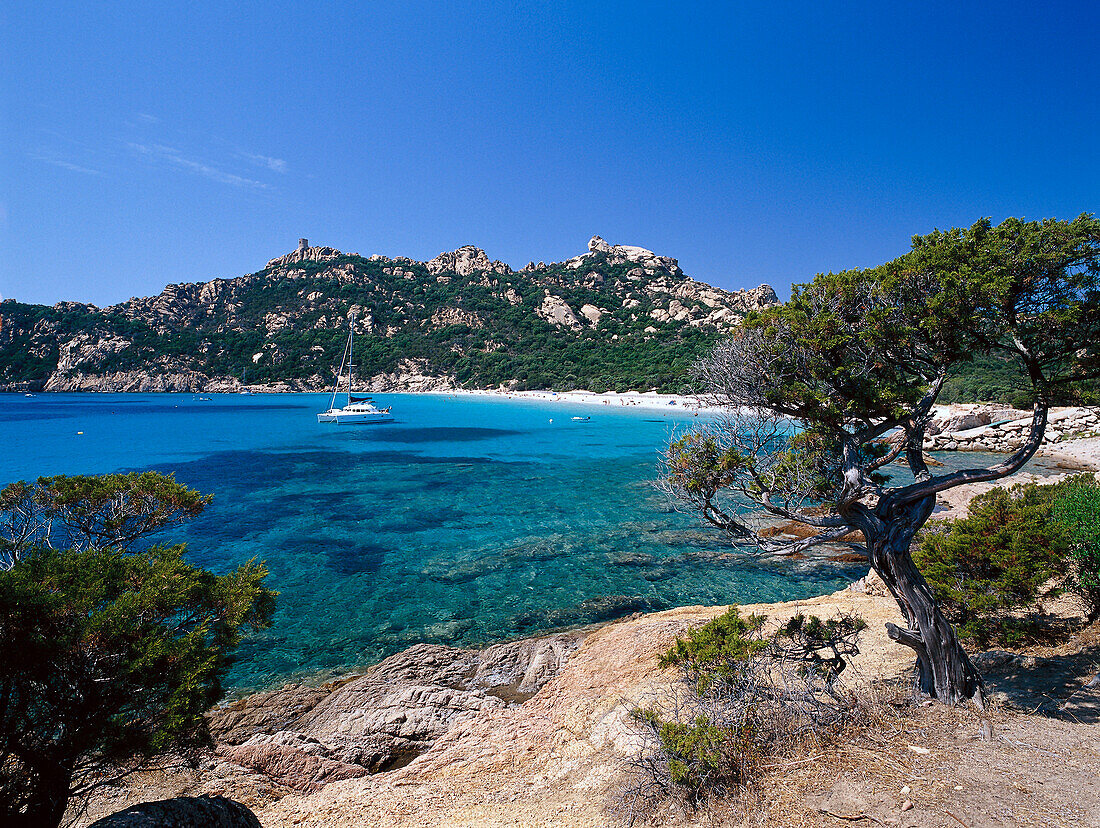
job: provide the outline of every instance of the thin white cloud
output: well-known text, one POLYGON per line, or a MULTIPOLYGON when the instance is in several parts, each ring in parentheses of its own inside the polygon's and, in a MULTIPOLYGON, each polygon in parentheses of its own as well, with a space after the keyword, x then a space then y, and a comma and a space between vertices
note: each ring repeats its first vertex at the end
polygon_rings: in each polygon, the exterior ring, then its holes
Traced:
POLYGON ((51 152, 43 150, 38 150, 27 153, 31 159, 57 167, 82 174, 99 176, 104 174, 102 171, 77 164, 70 161, 51 152))
POLYGON ((171 147, 157 144, 150 145, 133 143, 127 143, 130 149, 146 157, 162 161, 176 168, 196 174, 217 182, 239 187, 258 189, 269 189, 267 184, 216 168, 202 162, 183 156, 181 152, 171 147))
POLYGON ((285 160, 259 154, 248 153, 243 151, 238 154, 243 158, 258 166, 264 167, 270 170, 281 174, 285 174, 287 170, 287 164, 285 160))
POLYGON ((162 122, 159 117, 146 113, 137 113, 135 117, 138 121, 155 124, 162 122))

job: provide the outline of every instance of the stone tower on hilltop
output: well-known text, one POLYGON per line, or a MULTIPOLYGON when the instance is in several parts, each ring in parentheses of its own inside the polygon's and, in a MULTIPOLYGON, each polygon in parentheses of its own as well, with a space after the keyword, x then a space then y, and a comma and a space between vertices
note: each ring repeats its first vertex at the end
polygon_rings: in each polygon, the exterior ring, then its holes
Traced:
POLYGON ((269 260, 267 264, 267 268, 278 267, 308 261, 324 261, 339 258, 345 255, 332 247, 310 247, 308 239, 300 237, 296 250, 282 256, 269 260))

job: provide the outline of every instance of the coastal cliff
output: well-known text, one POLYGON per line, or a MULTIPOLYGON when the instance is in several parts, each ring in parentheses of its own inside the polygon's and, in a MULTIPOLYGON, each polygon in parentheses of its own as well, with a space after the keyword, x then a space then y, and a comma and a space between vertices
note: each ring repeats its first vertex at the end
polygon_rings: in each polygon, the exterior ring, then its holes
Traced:
POLYGON ((296 251, 271 259, 261 271, 237 278, 168 286, 157 296, 132 299, 104 309, 68 301, 49 307, 0 302, 0 390, 95 391, 233 391, 249 385, 294 392, 328 388, 346 336, 349 316, 355 313, 358 341, 356 372, 364 387, 372 391, 435 390, 457 387, 640 389, 678 390, 688 364, 749 312, 778 304, 770 286, 730 292, 688 278, 674 259, 639 247, 611 245, 596 235, 585 253, 561 263, 530 263, 518 272, 469 245, 424 262, 376 255, 366 257, 300 241, 296 251))

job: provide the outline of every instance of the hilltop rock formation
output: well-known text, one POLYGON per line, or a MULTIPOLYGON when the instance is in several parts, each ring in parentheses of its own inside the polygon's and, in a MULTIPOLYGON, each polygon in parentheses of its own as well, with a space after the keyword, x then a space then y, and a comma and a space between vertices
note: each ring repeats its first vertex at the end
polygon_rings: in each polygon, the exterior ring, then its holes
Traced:
POLYGON ((467 276, 478 271, 484 271, 507 274, 512 271, 505 263, 498 261, 491 261, 483 250, 471 245, 465 245, 452 252, 446 252, 425 263, 426 270, 433 275, 438 275, 442 273, 452 273, 462 276, 467 276))
POLYGON ((269 260, 266 266, 269 269, 283 267, 291 264, 309 261, 325 261, 340 258, 345 255, 334 248, 328 247, 310 247, 307 239, 299 239, 299 244, 296 250, 282 256, 269 260))
POLYGON ((584 254, 558 264, 531 264, 518 273, 470 244, 426 262, 375 255, 367 258, 300 240, 298 249, 270 260, 262 271, 233 279, 166 286, 158 296, 135 298, 108 308, 65 301, 50 308, 7 301, 0 303, 0 390, 230 391, 249 386, 273 390, 321 390, 330 386, 352 315, 358 336, 357 378, 369 391, 436 390, 460 385, 478 387, 524 387, 595 386, 645 389, 683 381, 677 366, 699 353, 751 311, 778 303, 770 286, 731 292, 688 279, 674 259, 636 246, 612 245, 595 235, 584 254))
POLYGON ((657 268, 672 272, 679 270, 678 263, 674 258, 659 256, 647 249, 635 246, 611 245, 597 235, 591 238, 588 244, 589 254, 571 259, 566 263, 571 267, 578 268, 584 266, 585 262, 591 258, 591 254, 605 254, 610 264, 636 263, 646 267, 657 268))

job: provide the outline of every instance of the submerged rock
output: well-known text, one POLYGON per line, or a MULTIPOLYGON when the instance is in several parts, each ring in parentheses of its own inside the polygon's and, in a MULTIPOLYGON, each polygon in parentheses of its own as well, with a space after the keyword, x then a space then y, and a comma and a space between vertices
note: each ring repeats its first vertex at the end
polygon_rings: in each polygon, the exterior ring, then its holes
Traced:
POLYGON ((651 597, 610 595, 590 598, 573 607, 534 611, 521 614, 513 618, 513 626, 518 630, 556 628, 578 626, 612 620, 639 612, 650 612, 665 608, 664 603, 651 597))

